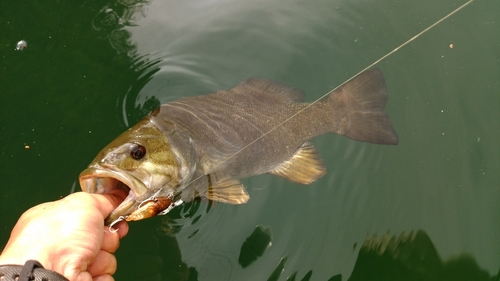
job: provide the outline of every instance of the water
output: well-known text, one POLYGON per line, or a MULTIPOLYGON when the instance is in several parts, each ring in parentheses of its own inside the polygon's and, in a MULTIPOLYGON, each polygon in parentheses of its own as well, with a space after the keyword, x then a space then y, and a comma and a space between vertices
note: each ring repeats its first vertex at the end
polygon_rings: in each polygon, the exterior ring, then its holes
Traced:
MULTIPOLYGON (((328 174, 310 186, 296 185, 268 174, 243 180, 252 199, 240 206, 196 202, 179 207, 167 216, 134 223, 117 254, 119 267, 116 280, 314 280, 407 280, 416 273, 419 280, 452 280, 453 274, 472 281, 497 277, 500 264, 500 178, 499 173, 500 67, 500 5, 499 1, 478 0, 375 66, 384 72, 389 92, 387 111, 400 138, 399 145, 388 147, 355 142, 339 136, 324 136, 313 140, 328 169, 328 174), (395 240, 398 246, 383 247, 384 243, 404 232, 406 236, 395 240), (255 256, 254 261, 244 267, 238 260, 255 256), (260 256, 243 246, 250 243, 260 256)), ((40 4, 6 0, 0 4, 0 91, 2 95, 0 137, 2 223, 0 241, 6 242, 11 229, 22 212, 34 205, 70 194, 80 172, 103 146, 158 105, 179 98, 230 88, 249 77, 277 80, 305 90, 308 102, 318 98, 461 5, 464 1, 257 1, 127 1, 102 3, 51 1, 40 4), (16 44, 21 40, 28 42, 25 49, 16 51, 16 44)))

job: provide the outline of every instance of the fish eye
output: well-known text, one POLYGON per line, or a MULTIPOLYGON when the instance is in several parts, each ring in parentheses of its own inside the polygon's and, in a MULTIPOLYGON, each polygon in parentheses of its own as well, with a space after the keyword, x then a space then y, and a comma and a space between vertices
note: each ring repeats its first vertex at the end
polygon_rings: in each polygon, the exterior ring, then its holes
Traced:
POLYGON ((140 160, 141 159, 145 156, 146 152, 146 148, 144 146, 137 144, 135 144, 132 148, 130 152, 131 157, 136 160, 140 160))

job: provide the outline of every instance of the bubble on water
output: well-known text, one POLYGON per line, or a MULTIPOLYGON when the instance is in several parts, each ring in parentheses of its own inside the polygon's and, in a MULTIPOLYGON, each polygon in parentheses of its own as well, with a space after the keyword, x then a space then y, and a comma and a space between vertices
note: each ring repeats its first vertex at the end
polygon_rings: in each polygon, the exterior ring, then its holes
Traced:
POLYGON ((27 42, 24 40, 22 40, 18 42, 17 41, 16 48, 15 50, 17 51, 21 50, 21 51, 25 49, 27 46, 27 42))

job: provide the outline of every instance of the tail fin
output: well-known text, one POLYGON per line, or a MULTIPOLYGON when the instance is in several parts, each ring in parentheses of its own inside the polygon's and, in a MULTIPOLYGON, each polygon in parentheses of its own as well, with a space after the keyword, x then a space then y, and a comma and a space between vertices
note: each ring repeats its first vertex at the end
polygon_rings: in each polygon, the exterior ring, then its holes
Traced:
POLYGON ((328 102, 340 116, 341 120, 344 125, 340 129, 340 133, 349 138, 360 141, 381 144, 394 145, 398 143, 398 137, 393 129, 392 124, 388 116, 384 111, 387 98, 387 91, 384 77, 380 69, 371 69, 360 74, 339 88, 332 92, 328 98, 328 102))

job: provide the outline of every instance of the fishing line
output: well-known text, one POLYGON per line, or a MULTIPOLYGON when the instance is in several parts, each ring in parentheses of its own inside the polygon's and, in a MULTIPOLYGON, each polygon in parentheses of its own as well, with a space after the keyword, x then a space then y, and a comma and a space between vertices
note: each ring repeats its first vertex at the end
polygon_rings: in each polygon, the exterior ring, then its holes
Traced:
MULTIPOLYGON (((223 163, 227 161, 272 132, 302 112, 326 97, 332 92, 336 90, 362 73, 396 52, 428 31, 453 15, 467 6, 475 0, 470 0, 454 10, 442 18, 420 32, 388 53, 369 65, 335 88, 331 90, 292 115, 271 129, 226 158, 220 163, 223 163)), ((109 225, 109 232, 115 232, 118 230, 112 227, 122 220, 126 220, 127 216, 121 216, 109 225)), ((183 203, 182 199, 176 202, 157 215, 163 215, 169 212, 173 208, 183 203)), ((157 191, 154 195, 140 203, 140 206, 149 201, 154 200, 160 191, 157 191)), ((221 165, 220 164, 213 167, 206 172, 208 175, 221 165)), ((200 175, 187 184, 186 187, 202 177, 206 175, 200 175)), ((174 198, 182 192, 182 190, 176 190, 173 195, 174 198)))
MULTIPOLYGON (((284 124, 324 98, 334 91, 353 79, 360 74, 369 69, 383 60, 396 52, 425 33, 439 24, 453 15, 467 6, 475 0, 470 0, 454 10, 442 18, 420 32, 385 55, 380 58, 357 73, 350 78, 346 80, 341 84, 320 97, 303 108, 271 129, 242 148, 226 158, 220 163, 224 163, 244 150, 269 134, 284 124)), ((209 174, 215 170, 220 164, 213 167, 206 172, 209 174)), ((205 175, 201 175, 193 180, 189 184, 185 185, 188 186, 205 175)), ((179 191, 176 195, 183 191, 179 191)))

